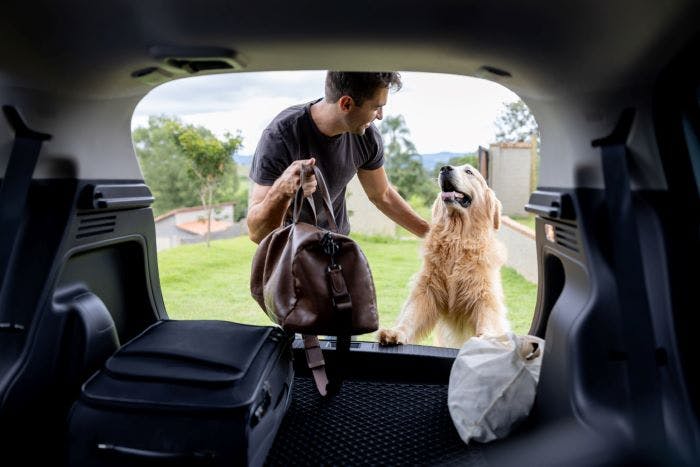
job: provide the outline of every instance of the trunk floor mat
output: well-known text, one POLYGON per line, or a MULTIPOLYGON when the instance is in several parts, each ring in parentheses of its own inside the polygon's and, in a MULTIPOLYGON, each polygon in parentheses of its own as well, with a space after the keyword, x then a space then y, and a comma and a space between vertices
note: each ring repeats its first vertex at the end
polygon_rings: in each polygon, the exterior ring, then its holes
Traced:
POLYGON ((484 464, 479 444, 467 447, 458 436, 447 409, 447 385, 409 384, 346 380, 339 394, 325 401, 317 392, 313 380, 308 377, 295 377, 292 402, 267 458, 266 465, 408 465, 447 464, 458 461, 460 465, 484 464))

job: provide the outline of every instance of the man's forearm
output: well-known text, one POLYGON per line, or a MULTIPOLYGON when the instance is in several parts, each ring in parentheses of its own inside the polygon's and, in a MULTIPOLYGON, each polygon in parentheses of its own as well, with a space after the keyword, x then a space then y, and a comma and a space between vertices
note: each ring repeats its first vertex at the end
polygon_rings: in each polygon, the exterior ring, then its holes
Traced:
POLYGON ((261 202, 250 207, 247 216, 247 223, 249 234, 249 238, 256 243, 260 243, 267 235, 281 225, 292 198, 279 190, 273 185, 261 202))
POLYGON ((389 187, 383 195, 372 201, 385 215, 395 222, 419 237, 424 237, 427 233, 429 229, 429 224, 417 214, 405 200, 393 188, 389 187))

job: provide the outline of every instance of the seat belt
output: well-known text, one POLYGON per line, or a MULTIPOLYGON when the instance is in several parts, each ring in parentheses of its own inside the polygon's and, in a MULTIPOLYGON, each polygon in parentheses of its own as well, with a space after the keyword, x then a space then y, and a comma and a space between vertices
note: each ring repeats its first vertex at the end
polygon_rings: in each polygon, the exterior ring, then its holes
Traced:
MULTIPOLYGON (((5 104, 2 109, 7 120, 15 133, 15 137, 13 146, 0 189, 0 298, 5 287, 10 265, 10 261, 22 220, 22 214, 24 210, 33 174, 43 142, 51 139, 51 135, 38 132, 28 128, 15 107, 5 104)), ((0 322, 0 328, 17 327, 15 322, 0 322)))
MULTIPOLYGON (((632 415, 637 427, 649 426, 651 421, 663 419, 663 415, 658 401, 659 385, 657 374, 656 348, 650 306, 646 290, 640 237, 634 209, 628 164, 629 152, 627 141, 634 119, 635 113, 633 109, 625 109, 621 115, 616 127, 610 135, 592 142, 593 147, 600 147, 605 187, 605 202, 607 208, 612 270, 617 290, 619 313, 624 323, 631 323, 636 332, 627 332, 622 335, 625 344, 630 387, 634 388, 632 395, 634 410, 632 415)), ((637 431, 639 446, 648 446, 658 442, 658 430, 637 431)))

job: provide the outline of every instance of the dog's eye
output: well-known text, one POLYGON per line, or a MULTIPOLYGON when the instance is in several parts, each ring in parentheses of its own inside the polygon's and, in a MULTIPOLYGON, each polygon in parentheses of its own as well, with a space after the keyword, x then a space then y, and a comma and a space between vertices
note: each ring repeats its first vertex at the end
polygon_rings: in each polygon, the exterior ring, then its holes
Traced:
POLYGON ((473 175, 473 172, 469 169, 465 169, 466 174, 471 175, 473 175))

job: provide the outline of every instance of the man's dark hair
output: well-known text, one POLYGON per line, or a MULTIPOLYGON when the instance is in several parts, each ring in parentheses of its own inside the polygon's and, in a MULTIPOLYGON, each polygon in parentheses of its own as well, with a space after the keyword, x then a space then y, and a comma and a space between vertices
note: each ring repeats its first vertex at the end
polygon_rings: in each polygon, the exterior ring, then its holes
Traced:
POLYGON ((389 88, 397 91, 401 89, 402 85, 399 72, 351 72, 329 71, 327 73, 325 87, 325 97, 328 102, 337 102, 342 96, 347 95, 351 97, 358 106, 362 105, 365 100, 373 97, 379 88, 389 88))

